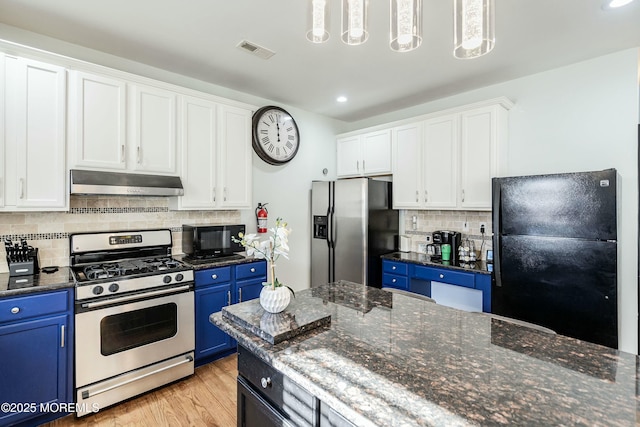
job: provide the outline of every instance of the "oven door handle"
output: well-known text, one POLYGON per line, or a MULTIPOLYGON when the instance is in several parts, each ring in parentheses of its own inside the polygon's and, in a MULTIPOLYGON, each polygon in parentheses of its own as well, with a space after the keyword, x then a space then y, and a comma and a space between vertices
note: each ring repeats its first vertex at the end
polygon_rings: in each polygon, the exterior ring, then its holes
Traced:
POLYGON ((190 288, 190 284, 178 287, 148 292, 141 294, 131 295, 97 302, 83 303, 81 307, 88 309, 126 302, 135 300, 144 299, 155 296, 170 294, 191 289, 190 288))
POLYGON ((194 360, 192 356, 188 355, 185 358, 185 359, 167 366, 158 369, 130 379, 114 385, 93 391, 86 390, 82 392, 82 398, 85 399, 107 392, 114 389, 131 383, 159 373, 176 367, 182 365, 186 363, 190 363, 194 360))

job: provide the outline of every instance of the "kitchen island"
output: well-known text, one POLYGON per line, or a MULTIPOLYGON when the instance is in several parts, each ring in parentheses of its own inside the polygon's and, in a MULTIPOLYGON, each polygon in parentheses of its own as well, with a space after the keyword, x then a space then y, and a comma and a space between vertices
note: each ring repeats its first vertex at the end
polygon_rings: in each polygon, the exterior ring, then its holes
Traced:
MULTIPOLYGON (((220 311, 211 315, 211 321, 236 339, 238 343, 282 373, 352 423, 361 426, 484 425, 560 425, 627 426, 640 422, 638 394, 640 363, 635 355, 493 318, 488 314, 465 312, 420 299, 348 282, 339 282, 298 292, 287 310, 324 309, 331 314, 331 323, 274 345, 225 318, 220 311)), ((258 316, 261 309, 256 301, 242 304, 252 305, 258 316)))

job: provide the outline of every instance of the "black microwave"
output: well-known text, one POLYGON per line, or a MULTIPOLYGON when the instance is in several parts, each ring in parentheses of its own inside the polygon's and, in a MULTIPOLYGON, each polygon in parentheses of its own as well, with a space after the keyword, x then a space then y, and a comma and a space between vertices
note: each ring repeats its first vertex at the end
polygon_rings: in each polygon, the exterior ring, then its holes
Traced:
POLYGON ((239 252, 244 252, 245 248, 241 244, 233 242, 232 237, 238 238, 239 233, 245 233, 245 225, 182 225, 182 247, 183 253, 193 258, 212 258, 232 255, 239 252))

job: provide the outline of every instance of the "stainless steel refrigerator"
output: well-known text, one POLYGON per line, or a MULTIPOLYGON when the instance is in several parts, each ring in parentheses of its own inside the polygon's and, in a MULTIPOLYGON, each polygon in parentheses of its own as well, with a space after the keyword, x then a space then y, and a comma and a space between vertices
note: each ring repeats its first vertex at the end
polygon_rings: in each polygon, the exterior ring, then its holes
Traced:
POLYGON ((346 280, 377 287, 381 286, 382 266, 380 255, 397 250, 398 232, 398 211, 392 209, 391 182, 375 180, 368 178, 354 178, 334 181, 313 181, 311 196, 312 233, 311 246, 311 287, 340 280, 346 280))
POLYGON ((493 178, 494 282, 492 288, 492 312, 552 328, 558 333, 614 348, 618 348, 617 293, 617 260, 616 173, 615 168, 603 171, 501 178, 493 178))

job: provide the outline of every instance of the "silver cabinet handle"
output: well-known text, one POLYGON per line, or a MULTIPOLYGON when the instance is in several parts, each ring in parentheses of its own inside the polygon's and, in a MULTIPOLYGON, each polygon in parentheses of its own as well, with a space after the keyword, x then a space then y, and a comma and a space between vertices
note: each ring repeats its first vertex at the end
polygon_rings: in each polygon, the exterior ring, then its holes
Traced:
POLYGON ((20 186, 19 193, 19 197, 20 199, 24 199, 24 178, 20 178, 19 182, 20 186))
POLYGON ((358 159, 357 164, 357 172, 359 173, 360 172, 359 161, 358 159))
POLYGON ((254 273, 256 271, 255 268, 252 267, 250 270, 250 272, 254 273))
POLYGON ((425 190, 424 194, 424 198, 425 204, 428 200, 428 192, 429 191, 425 190))
POLYGON ((420 191, 416 190, 416 202, 419 202, 419 192, 420 191))
POLYGON ((20 312, 20 308, 18 307, 12 307, 14 308, 10 308, 12 309, 10 310, 12 314, 18 314, 20 312))
POLYGON ((211 279, 215 279, 214 280, 218 278, 217 274, 213 274, 211 277, 213 278, 211 279))
POLYGON ((137 163, 140 164, 141 164, 141 147, 139 146, 137 146, 137 163))
POLYGON ((214 186, 213 191, 213 201, 216 202, 216 189, 214 186))
POLYGON ((61 325, 61 348, 64 348, 65 346, 65 325, 61 325))
POLYGON ((223 189, 223 201, 227 201, 227 188, 226 185, 223 189))
POLYGON ((441 279, 445 278, 444 277, 444 274, 440 274, 439 277, 441 279))
POLYGON ((231 303, 231 292, 230 289, 227 293, 228 299, 228 304, 230 307, 231 303))
POLYGON ((261 380, 261 386, 265 389, 271 386, 272 382, 270 377, 262 377, 261 380))
POLYGON ((461 196, 462 196, 462 197, 461 201, 464 202, 465 202, 465 191, 463 188, 461 196))
POLYGON ((242 288, 240 288, 238 289, 239 297, 239 301, 237 302, 242 302, 242 288))
POLYGON ((125 146, 123 143, 121 146, 121 163, 125 163, 125 146))
POLYGON ((363 173, 366 173, 365 160, 363 160, 363 173))

